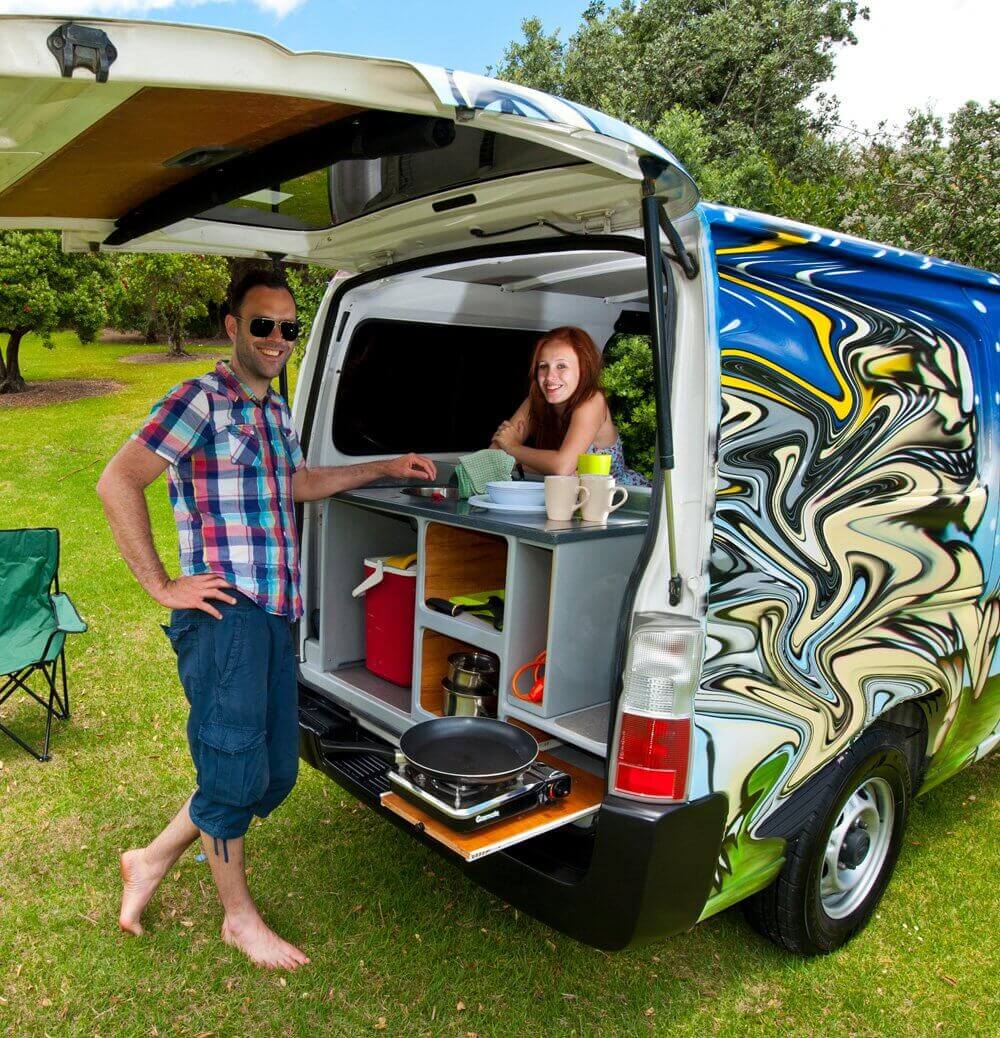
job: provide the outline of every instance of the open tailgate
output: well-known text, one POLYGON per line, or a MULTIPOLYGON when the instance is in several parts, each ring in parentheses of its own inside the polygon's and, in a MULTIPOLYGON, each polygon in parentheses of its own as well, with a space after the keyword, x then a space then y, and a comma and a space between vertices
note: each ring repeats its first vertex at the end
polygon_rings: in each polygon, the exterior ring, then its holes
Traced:
POLYGON ((556 227, 582 234, 639 226, 639 157, 654 155, 661 166, 656 189, 674 218, 693 208, 698 195, 687 173, 660 144, 615 119, 542 93, 473 75, 400 61, 320 53, 291 53, 268 39, 239 32, 155 23, 91 19, 79 24, 46 17, 1 16, 0 26, 0 228, 62 229, 66 248, 186 251, 263 257, 272 255, 355 270, 476 243, 478 237, 501 231, 504 241, 559 236, 556 227))

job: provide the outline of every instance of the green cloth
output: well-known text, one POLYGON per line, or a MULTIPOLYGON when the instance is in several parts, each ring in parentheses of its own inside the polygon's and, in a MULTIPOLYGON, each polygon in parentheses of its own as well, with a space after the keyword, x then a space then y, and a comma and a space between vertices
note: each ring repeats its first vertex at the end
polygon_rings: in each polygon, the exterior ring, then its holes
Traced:
POLYGON ((51 596, 49 592, 58 566, 58 531, 53 529, 0 530, 0 675, 10 674, 37 663, 49 662, 57 657, 63 646, 65 634, 87 629, 66 595, 51 596))
POLYGON ((466 499, 473 495, 481 495, 487 493, 487 482, 510 480, 515 463, 515 459, 504 451, 497 449, 485 449, 460 458, 456 471, 460 497, 466 499))

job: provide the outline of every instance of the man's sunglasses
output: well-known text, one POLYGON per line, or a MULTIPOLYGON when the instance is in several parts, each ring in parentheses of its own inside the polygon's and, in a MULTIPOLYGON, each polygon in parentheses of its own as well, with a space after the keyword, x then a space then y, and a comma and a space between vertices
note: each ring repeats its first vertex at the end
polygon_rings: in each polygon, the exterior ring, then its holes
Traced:
POLYGON ((253 317, 248 322, 245 318, 235 317, 236 320, 248 323, 250 335, 256 338, 269 338, 276 324, 279 325, 282 338, 286 341, 291 342, 297 340, 301 332, 301 323, 296 320, 277 321, 267 317, 253 317))

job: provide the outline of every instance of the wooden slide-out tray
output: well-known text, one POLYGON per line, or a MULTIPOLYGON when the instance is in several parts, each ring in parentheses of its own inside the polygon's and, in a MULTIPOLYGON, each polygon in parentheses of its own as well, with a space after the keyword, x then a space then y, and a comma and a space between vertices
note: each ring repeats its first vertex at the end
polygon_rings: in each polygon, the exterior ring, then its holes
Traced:
POLYGON ((588 815, 598 808, 604 796, 604 781, 601 777, 540 753, 541 762, 570 774, 572 781, 571 791, 568 796, 511 818, 470 832, 457 832, 437 818, 393 792, 381 793, 381 802, 384 807, 413 824, 420 825, 426 834, 444 845, 467 861, 471 862, 588 815))

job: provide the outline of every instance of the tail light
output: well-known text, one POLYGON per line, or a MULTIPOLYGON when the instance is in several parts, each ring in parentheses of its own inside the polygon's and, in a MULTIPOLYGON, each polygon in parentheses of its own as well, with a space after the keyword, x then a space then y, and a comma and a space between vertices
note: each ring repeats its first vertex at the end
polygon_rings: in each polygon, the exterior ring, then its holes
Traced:
POLYGON ((704 632, 697 623, 680 617, 648 616, 638 619, 630 643, 612 746, 610 785, 613 792, 638 799, 679 801, 687 798, 693 739, 693 700, 700 673, 704 632))

